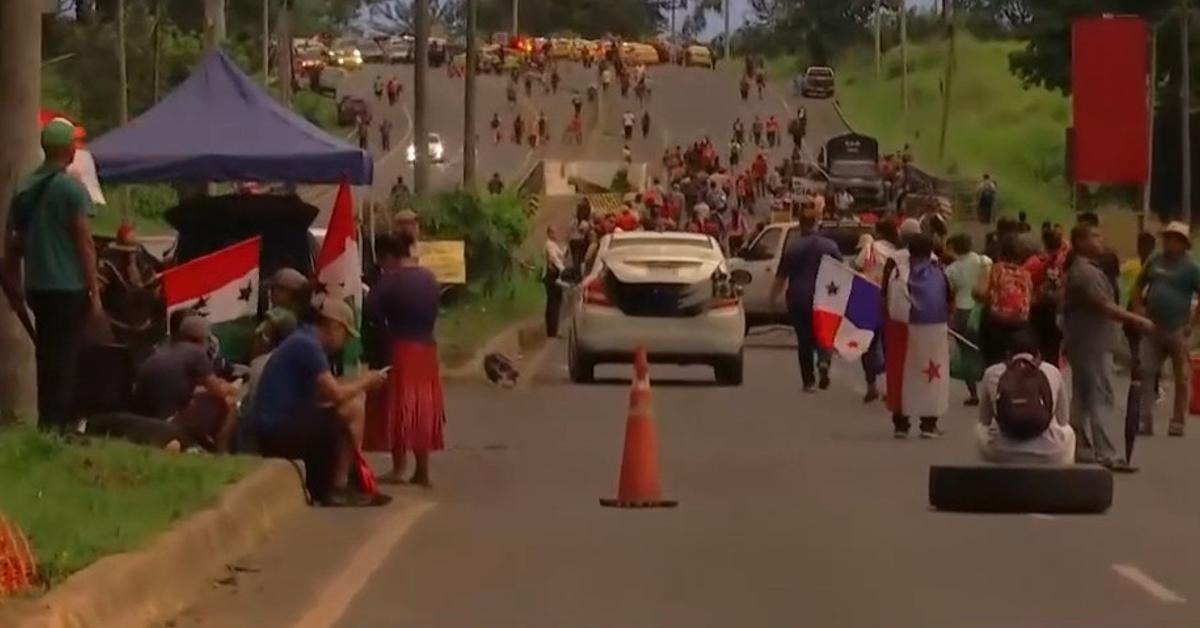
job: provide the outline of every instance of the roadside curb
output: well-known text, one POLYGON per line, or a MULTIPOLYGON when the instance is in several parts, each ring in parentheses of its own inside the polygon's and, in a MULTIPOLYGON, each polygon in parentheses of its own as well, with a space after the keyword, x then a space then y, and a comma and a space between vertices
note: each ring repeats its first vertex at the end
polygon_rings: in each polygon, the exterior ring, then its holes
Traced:
POLYGON ((221 576, 229 565, 255 548, 286 519, 306 506, 296 467, 290 461, 266 460, 261 467, 225 492, 215 506, 181 520, 142 549, 104 558, 74 575, 39 599, 33 600, 20 618, 13 618, 11 628, 142 628, 169 619, 185 609, 212 580, 221 576))
POLYGON ((520 352, 519 366, 523 376, 522 381, 527 382, 532 376, 525 367, 540 364, 543 354, 549 345, 541 316, 531 316, 519 320, 491 338, 464 363, 456 367, 444 371, 443 376, 447 381, 460 382, 471 382, 486 381, 483 365, 484 358, 489 354, 497 352, 507 354, 510 358, 517 359, 512 353, 515 350, 520 352))

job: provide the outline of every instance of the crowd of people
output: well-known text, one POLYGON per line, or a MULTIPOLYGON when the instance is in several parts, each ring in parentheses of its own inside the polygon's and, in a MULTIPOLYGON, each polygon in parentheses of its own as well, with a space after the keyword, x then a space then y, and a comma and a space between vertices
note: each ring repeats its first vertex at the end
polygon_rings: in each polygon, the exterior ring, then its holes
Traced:
MULTIPOLYGON (((948 395, 916 394, 896 382, 921 381, 929 389, 950 371, 967 386, 965 405, 980 408, 979 447, 985 459, 1003 462, 1098 463, 1116 471, 1134 471, 1120 446, 1124 432, 1115 357, 1120 351, 1121 329, 1131 354, 1131 376, 1147 391, 1125 410, 1137 419, 1141 435, 1154 434, 1153 414, 1163 365, 1170 360, 1174 393, 1168 435, 1183 436, 1189 391, 1187 375, 1190 330, 1200 321, 1192 300, 1200 296, 1200 266, 1190 257, 1191 237, 1187 225, 1172 222, 1160 232, 1161 250, 1156 252, 1153 234, 1140 234, 1138 256, 1122 265, 1101 236, 1097 214, 1082 211, 1067 235, 1061 225, 1044 223, 1038 236, 1024 219, 1001 219, 980 250, 968 235, 928 229, 915 219, 881 219, 849 265, 880 284, 886 316, 861 364, 867 381, 866 403, 883 397, 874 380, 886 371, 889 388, 886 394, 897 439, 908 435, 911 417, 919 418, 922 438, 939 437, 938 419, 947 411, 948 395), (913 351, 912 336, 927 324, 941 327, 931 338, 952 338, 954 342, 938 345, 928 362, 884 359, 887 352, 913 351), (1124 273, 1129 289, 1123 298, 1119 277, 1124 273), (896 335, 896 323, 907 327, 896 335)), ((815 346, 811 320, 816 278, 822 257, 842 258, 834 244, 818 232, 813 215, 801 217, 802 237, 787 248, 780 264, 777 292, 785 290, 797 333, 803 384, 807 392, 829 387, 829 354, 815 346)))

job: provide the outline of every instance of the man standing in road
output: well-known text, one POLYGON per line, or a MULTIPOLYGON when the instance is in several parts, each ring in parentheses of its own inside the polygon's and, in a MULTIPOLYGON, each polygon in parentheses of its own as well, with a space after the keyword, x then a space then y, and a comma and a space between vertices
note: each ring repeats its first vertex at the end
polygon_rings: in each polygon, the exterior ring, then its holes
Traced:
POLYGON ((810 213, 800 218, 801 237, 785 249, 781 258, 771 292, 772 309, 786 289, 787 297, 787 307, 797 338, 800 368, 805 392, 813 392, 817 386, 823 390, 829 387, 830 353, 817 347, 813 329, 813 306, 816 280, 822 258, 827 255, 841 262, 842 257, 835 242, 817 232, 817 221, 810 213), (819 374, 819 383, 814 372, 814 356, 819 374))
MULTIPOLYGON (((1188 350, 1190 333, 1196 319, 1192 304, 1195 297, 1200 296, 1200 265, 1188 255, 1191 246, 1189 229, 1184 222, 1171 222, 1161 234, 1163 251, 1150 257, 1132 289, 1132 307, 1134 312, 1147 315, 1155 325, 1157 331, 1142 338, 1138 345, 1141 382, 1157 382, 1164 359, 1170 359, 1174 383, 1174 406, 1168 434, 1174 437, 1183 437, 1189 396, 1188 369, 1188 350)), ((1156 396, 1147 392, 1141 395, 1140 420, 1143 434, 1153 434, 1153 412, 1156 396)))
POLYGON ((35 350, 38 397, 38 424, 44 429, 66 429, 74 420, 77 367, 83 340, 82 333, 87 315, 102 315, 96 258, 88 216, 92 209, 88 194, 82 184, 65 170, 75 157, 75 127, 65 119, 55 119, 45 125, 40 136, 45 162, 21 183, 11 205, 5 245, 5 267, 8 283, 24 294, 36 324, 35 350))
POLYGON ((995 182, 990 176, 990 174, 984 174, 977 190, 977 215, 979 222, 986 224, 991 224, 993 217, 997 193, 997 187, 995 182))
POLYGON ((627 143, 632 140, 636 121, 635 115, 630 111, 626 111, 623 115, 622 119, 624 135, 624 139, 627 143))
POLYGON ((380 128, 381 146, 381 150, 385 153, 391 150, 391 141, 392 123, 390 119, 385 118, 381 122, 380 128))
POLYGON ((497 195, 502 193, 504 189, 504 185, 499 173, 495 172, 492 176, 487 185, 488 192, 493 195, 497 195))
POLYGON ((1142 316, 1126 311, 1117 304, 1113 285, 1100 266, 1100 260, 1106 251, 1099 229, 1089 224, 1079 224, 1072 230, 1071 237, 1075 258, 1069 269, 1066 281, 1062 323, 1064 353, 1071 367, 1072 385, 1072 424, 1077 436, 1076 462, 1097 462, 1117 472, 1129 472, 1134 470, 1116 448, 1114 437, 1120 433, 1113 386, 1114 373, 1113 352, 1117 337, 1118 322, 1138 326, 1148 333, 1155 331, 1154 323, 1142 316))

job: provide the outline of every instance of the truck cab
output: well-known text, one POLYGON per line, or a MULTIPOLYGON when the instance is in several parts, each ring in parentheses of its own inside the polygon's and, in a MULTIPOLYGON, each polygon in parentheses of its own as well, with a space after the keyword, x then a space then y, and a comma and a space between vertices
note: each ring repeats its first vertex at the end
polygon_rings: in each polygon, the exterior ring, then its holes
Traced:
MULTIPOLYGON (((798 222, 768 224, 740 251, 729 261, 731 276, 743 289, 743 302, 748 327, 790 323, 783 298, 773 306, 770 302, 770 293, 784 250, 802 235, 798 222)), ((871 231, 870 226, 853 219, 822 221, 818 228, 819 232, 834 241, 842 255, 848 259, 856 255, 860 236, 871 231)))
POLYGON ((868 136, 854 133, 849 133, 829 139, 821 150, 819 158, 820 166, 827 179, 828 187, 834 191, 849 190, 855 200, 855 209, 873 209, 886 205, 886 198, 884 180, 879 168, 880 153, 878 141, 868 136))

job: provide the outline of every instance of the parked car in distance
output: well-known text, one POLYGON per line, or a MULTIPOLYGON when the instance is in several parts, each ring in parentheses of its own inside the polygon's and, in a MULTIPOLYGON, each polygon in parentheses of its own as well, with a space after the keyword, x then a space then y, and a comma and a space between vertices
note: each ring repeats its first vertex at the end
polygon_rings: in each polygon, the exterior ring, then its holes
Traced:
POLYGON ((708 47, 699 45, 692 45, 687 48, 685 62, 688 67, 711 67, 713 62, 713 56, 712 52, 708 47))
MULTIPOLYGON (((435 133, 429 133, 427 137, 427 149, 428 159, 434 163, 443 163, 445 154, 445 147, 439 134, 435 133)), ((406 155, 408 163, 415 163, 417 155, 415 144, 410 144, 407 149, 406 155)))
POLYGON ((573 300, 568 328, 568 371, 573 382, 582 383, 593 381, 595 366, 607 363, 630 363, 638 346, 644 346, 652 363, 712 365, 719 385, 741 385, 743 378, 743 354, 745 317, 739 288, 733 281, 719 244, 708 235, 685 233, 622 232, 604 236, 573 300))
POLYGON ((810 66, 800 80, 800 95, 807 98, 832 98, 835 93, 835 75, 832 68, 824 66, 810 66))
POLYGON ((337 114, 339 126, 347 127, 355 124, 360 116, 369 117, 369 109, 366 100, 360 97, 344 96, 338 103, 337 114))

